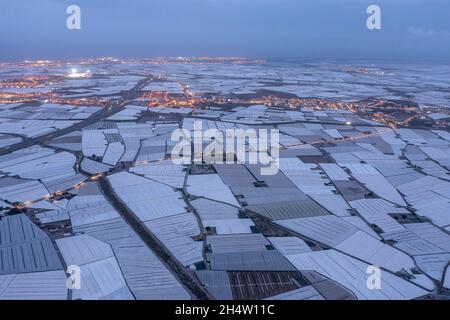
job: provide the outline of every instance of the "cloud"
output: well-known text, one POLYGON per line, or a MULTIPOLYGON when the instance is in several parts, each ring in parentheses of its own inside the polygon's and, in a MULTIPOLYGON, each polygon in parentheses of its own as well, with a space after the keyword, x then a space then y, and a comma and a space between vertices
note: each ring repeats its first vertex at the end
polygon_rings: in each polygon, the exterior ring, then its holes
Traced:
POLYGON ((446 30, 438 30, 426 28, 411 26, 408 29, 409 33, 416 36, 423 36, 427 37, 442 36, 450 36, 450 32, 446 30))
POLYGON ((408 29, 409 32, 414 35, 419 36, 433 36, 437 35, 437 34, 436 30, 432 29, 428 29, 419 27, 410 26, 408 29))

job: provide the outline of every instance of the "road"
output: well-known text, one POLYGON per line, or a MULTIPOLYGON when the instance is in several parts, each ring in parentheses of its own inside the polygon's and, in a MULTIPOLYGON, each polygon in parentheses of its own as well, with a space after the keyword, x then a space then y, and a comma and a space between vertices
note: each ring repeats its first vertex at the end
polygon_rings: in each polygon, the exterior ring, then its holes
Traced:
POLYGON ((92 116, 73 125, 35 138, 27 138, 22 142, 0 149, 0 156, 35 145, 35 144, 44 143, 48 141, 65 135, 75 131, 80 130, 97 122, 105 119, 124 109, 122 108, 130 103, 134 99, 138 97, 141 90, 153 80, 153 77, 149 77, 140 81, 139 81, 137 85, 128 91, 122 92, 122 98, 114 102, 110 107, 106 107, 95 113, 92 116))
POLYGON ((98 181, 104 195, 114 208, 133 229, 152 251, 153 251, 185 288, 199 300, 210 300, 212 297, 203 287, 192 272, 183 266, 164 245, 160 240, 147 229, 139 219, 117 195, 106 177, 100 177, 98 181))

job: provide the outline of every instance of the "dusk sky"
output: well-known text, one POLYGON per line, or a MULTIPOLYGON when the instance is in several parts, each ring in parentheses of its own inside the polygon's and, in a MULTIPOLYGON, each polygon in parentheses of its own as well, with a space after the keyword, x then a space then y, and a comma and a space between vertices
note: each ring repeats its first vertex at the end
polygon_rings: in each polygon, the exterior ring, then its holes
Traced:
POLYGON ((348 0, 68 0, 0 0, 0 60, 48 59, 59 58, 63 59, 105 56, 131 57, 172 56, 242 56, 267 58, 284 57, 416 60, 421 61, 437 60, 450 61, 450 0, 388 0, 384 1, 348 0), (366 25, 366 7, 371 4, 378 4, 382 11, 382 30, 367 30, 366 25), (66 9, 71 3, 81 7, 81 30, 67 30, 66 25, 66 9))

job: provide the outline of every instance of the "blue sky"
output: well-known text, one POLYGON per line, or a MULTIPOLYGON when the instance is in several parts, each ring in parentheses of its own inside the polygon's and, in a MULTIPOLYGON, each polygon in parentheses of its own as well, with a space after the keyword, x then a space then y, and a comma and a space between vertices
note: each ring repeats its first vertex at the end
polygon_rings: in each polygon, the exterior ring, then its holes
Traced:
POLYGON ((74 58, 104 56, 132 57, 209 55, 214 56, 284 57, 415 60, 421 61, 438 60, 450 61, 450 0, 444 0, 264 0, 32 0, 0 0, 0 60, 16 60, 50 58, 74 58), (382 30, 371 31, 366 28, 366 9, 369 4, 378 4, 382 11, 382 30), (82 14, 82 29, 69 31, 66 27, 66 7, 71 4, 80 5, 82 14))

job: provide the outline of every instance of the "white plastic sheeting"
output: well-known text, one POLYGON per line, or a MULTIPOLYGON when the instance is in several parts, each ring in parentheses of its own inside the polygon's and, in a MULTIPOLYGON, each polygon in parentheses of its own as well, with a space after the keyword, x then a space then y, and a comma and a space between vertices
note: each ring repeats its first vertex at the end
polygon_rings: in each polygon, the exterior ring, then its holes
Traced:
POLYGON ((367 270, 368 264, 360 261, 349 256, 334 250, 327 250, 289 255, 286 258, 299 270, 310 270, 315 271, 337 282, 355 294, 358 299, 363 300, 397 300, 414 299, 426 295, 428 292, 411 283, 388 272, 382 271, 382 284, 380 290, 371 290, 367 285, 367 270))

